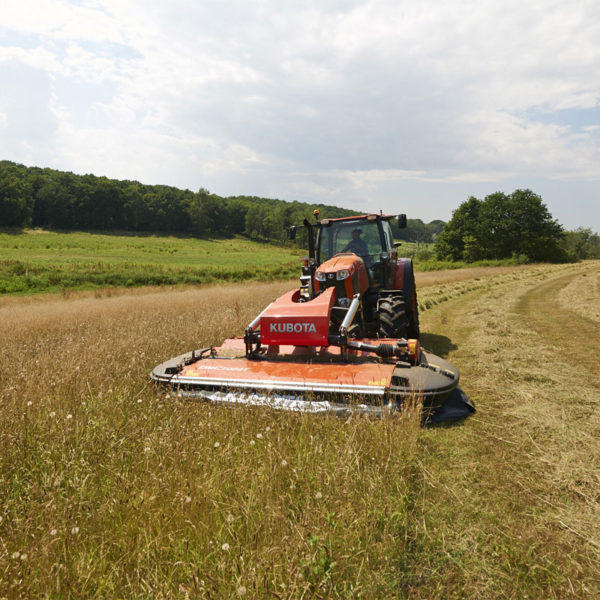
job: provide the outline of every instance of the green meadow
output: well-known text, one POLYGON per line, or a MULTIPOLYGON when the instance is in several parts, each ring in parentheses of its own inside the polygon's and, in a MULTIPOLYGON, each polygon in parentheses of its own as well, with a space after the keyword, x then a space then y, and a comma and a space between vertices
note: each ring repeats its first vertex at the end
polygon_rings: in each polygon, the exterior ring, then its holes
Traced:
MULTIPOLYGON (((221 239, 199 239, 190 237, 147 234, 70 232, 59 232, 36 229, 0 231, 0 294, 28 294, 44 292, 62 292, 70 290, 91 290, 100 288, 219 283, 254 280, 266 281, 299 277, 300 272, 300 259, 307 251, 301 248, 291 248, 269 242, 253 241, 241 236, 221 239)), ((484 266, 507 266, 520 264, 519 259, 489 260, 472 263, 440 261, 435 258, 433 244, 419 244, 403 242, 398 250, 400 256, 413 258, 417 271, 432 271, 484 266)))
POLYGON ((225 281, 268 280, 293 277, 298 275, 301 251, 289 249, 267 243, 261 243, 242 238, 204 240, 195 238, 151 235, 122 235, 79 232, 60 233, 41 230, 25 230, 0 233, 0 293, 25 294, 40 292, 54 292, 71 289, 93 289, 97 287, 193 284, 225 281))

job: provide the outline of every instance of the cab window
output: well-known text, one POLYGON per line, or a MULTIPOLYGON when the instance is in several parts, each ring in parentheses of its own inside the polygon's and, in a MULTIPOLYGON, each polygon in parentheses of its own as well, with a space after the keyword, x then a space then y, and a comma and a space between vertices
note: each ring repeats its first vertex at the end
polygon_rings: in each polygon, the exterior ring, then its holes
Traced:
POLYGON ((390 225, 388 221, 383 221, 382 224, 383 233, 384 235, 386 248, 385 250, 390 252, 393 247, 393 238, 390 225))
POLYGON ((353 251, 362 258, 369 267, 375 260, 377 260, 382 249, 378 226, 376 221, 357 220, 353 221, 334 222, 330 225, 321 229, 320 236, 319 261, 324 262, 336 254, 343 252, 353 251))

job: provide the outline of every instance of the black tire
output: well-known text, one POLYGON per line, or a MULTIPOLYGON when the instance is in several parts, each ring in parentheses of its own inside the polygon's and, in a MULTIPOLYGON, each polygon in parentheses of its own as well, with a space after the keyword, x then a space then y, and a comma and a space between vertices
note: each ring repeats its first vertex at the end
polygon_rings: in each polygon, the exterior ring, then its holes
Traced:
POLYGON ((401 292, 384 296, 378 301, 379 326, 379 338, 407 338, 409 331, 409 321, 406 312, 406 307, 403 296, 401 292))
POLYGON ((420 328, 418 310, 418 305, 416 287, 414 276, 414 274, 411 267, 411 287, 407 309, 407 313, 409 325, 408 330, 408 338, 413 339, 419 339, 420 335, 420 328))
POLYGON ((409 259, 402 259, 405 263, 403 295, 406 304, 405 308, 408 321, 408 326, 407 337, 411 339, 419 339, 420 335, 417 294, 412 261, 409 259))

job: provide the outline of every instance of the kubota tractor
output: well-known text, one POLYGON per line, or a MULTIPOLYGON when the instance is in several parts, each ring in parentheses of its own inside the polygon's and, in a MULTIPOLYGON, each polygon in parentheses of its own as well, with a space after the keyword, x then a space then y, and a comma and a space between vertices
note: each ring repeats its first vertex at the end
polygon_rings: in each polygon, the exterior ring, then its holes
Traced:
MULTIPOLYGON (((400 244, 393 242, 390 221, 396 217, 380 214, 320 220, 314 225, 305 219, 304 225, 308 231, 309 256, 305 262, 301 278, 300 301, 309 301, 328 288, 335 287, 335 299, 331 314, 331 329, 334 334, 349 312, 355 313, 347 335, 354 338, 366 337, 418 339, 420 335, 417 298, 412 262, 410 258, 399 258, 397 249, 400 244)), ((398 227, 406 228, 406 214, 398 216, 398 227)), ((293 240, 296 236, 296 227, 292 227, 288 234, 293 240)))
MULTIPOLYGON (((378 214, 319 220, 315 210, 316 222, 304 221, 308 237, 309 255, 304 261, 299 287, 274 300, 247 327, 242 337, 225 340, 221 346, 199 349, 165 362, 153 369, 152 378, 184 394, 227 403, 260 404, 291 410, 346 412, 350 410, 379 414, 384 410, 401 409, 406 399, 421 398, 427 409, 438 409, 451 397, 459 407, 454 414, 466 415, 473 409, 458 386, 459 372, 450 362, 420 347, 418 308, 412 260, 397 256, 398 245, 393 242, 390 223, 394 216, 378 214)), ((399 215, 399 227, 406 227, 406 215, 399 215)), ((289 238, 296 238, 297 226, 289 230, 289 238)))

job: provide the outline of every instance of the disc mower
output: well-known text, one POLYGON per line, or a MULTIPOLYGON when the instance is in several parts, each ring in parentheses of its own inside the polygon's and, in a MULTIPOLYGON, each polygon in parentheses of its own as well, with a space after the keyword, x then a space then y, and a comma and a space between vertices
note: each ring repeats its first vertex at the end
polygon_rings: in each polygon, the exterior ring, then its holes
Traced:
MULTIPOLYGON (((309 254, 304 260, 299 287, 274 300, 247 326, 243 336, 226 340, 220 347, 209 347, 189 352, 157 366, 151 374, 153 380, 169 386, 180 394, 196 396, 218 402, 267 405, 290 410, 376 413, 398 409, 408 400, 420 399, 428 411, 439 410, 450 397, 456 405, 458 393, 468 415, 472 408, 458 386, 459 374, 453 364, 421 348, 417 297, 412 260, 398 257, 398 243, 394 243, 390 223, 394 216, 378 214, 319 220, 319 212, 315 211, 316 222, 304 221, 309 254)), ((398 216, 398 227, 406 227, 406 215, 398 216)), ((298 227, 288 229, 288 237, 295 240, 298 227)))

